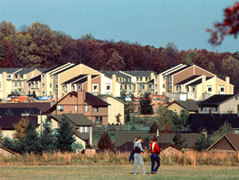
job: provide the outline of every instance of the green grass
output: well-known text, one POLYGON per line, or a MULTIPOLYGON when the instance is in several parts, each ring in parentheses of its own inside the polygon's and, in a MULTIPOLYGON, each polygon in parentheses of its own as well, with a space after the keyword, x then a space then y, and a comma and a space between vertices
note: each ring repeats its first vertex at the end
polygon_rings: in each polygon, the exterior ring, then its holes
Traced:
MULTIPOLYGON (((140 180, 140 179, 145 180, 202 180, 239 180, 239 167, 217 166, 195 166, 197 167, 189 166, 164 166, 160 167, 159 173, 156 175, 147 174, 142 176, 140 167, 138 167, 139 174, 135 175, 131 174, 133 166, 126 165, 128 166, 63 166, 38 166, 34 167, 18 166, 0 167, 0 179, 3 180, 53 180, 118 180, 129 180, 133 179, 140 180)), ((146 170, 149 172, 149 165, 146 170)))

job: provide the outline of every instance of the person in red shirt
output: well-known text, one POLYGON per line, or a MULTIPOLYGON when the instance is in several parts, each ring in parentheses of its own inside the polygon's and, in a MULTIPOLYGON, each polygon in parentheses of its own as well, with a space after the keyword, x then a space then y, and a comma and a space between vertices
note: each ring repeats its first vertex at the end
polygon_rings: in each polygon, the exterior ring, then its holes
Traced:
POLYGON ((157 171, 160 165, 160 160, 159 156, 160 152, 160 149, 157 142, 157 139, 154 135, 151 139, 150 145, 151 159, 151 174, 156 174, 157 171), (157 165, 155 167, 155 163, 156 161, 157 165))

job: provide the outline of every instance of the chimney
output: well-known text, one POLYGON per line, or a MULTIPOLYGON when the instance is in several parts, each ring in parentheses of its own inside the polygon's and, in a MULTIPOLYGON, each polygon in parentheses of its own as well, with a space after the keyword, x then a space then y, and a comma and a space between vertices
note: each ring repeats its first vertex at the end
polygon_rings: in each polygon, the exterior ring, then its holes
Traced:
POLYGON ((226 76, 225 81, 226 81, 225 94, 234 94, 229 92, 229 91, 230 77, 228 76, 226 76))
POLYGON ((77 104, 81 104, 80 105, 84 104, 86 93, 85 91, 77 91, 77 104))
POLYGON ((152 71, 150 75, 150 80, 155 79, 155 75, 152 71))
POLYGON ((88 86, 87 91, 90 92, 92 91, 91 87, 92 89, 92 82, 91 75, 89 73, 87 76, 87 84, 88 86))
POLYGON ((202 93, 205 93, 206 89, 206 86, 205 88, 206 84, 206 76, 204 75, 202 75, 202 93))
POLYGON ((116 88, 117 90, 116 85, 116 76, 114 73, 112 76, 112 96, 116 96, 116 88))

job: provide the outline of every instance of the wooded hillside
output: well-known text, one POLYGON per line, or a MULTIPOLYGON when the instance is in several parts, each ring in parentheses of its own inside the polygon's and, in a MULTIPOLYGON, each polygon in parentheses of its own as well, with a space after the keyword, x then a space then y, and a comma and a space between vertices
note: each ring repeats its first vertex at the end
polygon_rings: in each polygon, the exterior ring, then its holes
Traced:
POLYGON ((34 23, 30 26, 22 26, 19 31, 12 23, 3 21, 0 25, 0 67, 50 67, 68 62, 79 63, 83 63, 96 69, 113 70, 152 70, 159 72, 179 63, 194 64, 198 65, 216 74, 220 77, 231 76, 231 82, 235 85, 239 84, 239 53, 223 53, 209 52, 205 49, 200 50, 199 49, 178 51, 174 43, 170 43, 165 47, 156 48, 152 46, 142 46, 138 43, 120 42, 97 40, 90 34, 83 35, 80 39, 74 39, 62 32, 54 31, 52 30, 46 25, 38 23, 34 23))

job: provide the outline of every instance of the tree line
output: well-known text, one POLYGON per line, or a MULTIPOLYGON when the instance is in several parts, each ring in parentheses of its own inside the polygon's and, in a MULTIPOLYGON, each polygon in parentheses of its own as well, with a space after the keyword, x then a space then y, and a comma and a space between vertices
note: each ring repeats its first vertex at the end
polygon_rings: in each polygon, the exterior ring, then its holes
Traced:
POLYGON ((182 63, 189 64, 187 65, 195 64, 218 75, 220 77, 230 76, 233 84, 235 85, 239 84, 237 76, 239 75, 239 52, 232 53, 228 52, 222 53, 214 52, 210 52, 205 49, 197 49, 183 50, 179 51, 174 43, 168 43, 165 47, 143 46, 138 43, 131 43, 123 41, 118 42, 103 40, 97 40, 90 34, 83 35, 78 39, 74 39, 63 32, 50 30, 52 29, 48 26, 37 22, 29 26, 21 26, 18 31, 15 26, 10 22, 3 21, 0 25, 0 67, 49 67, 63 64, 67 62, 78 63, 83 63, 95 69, 108 70, 152 70, 156 72, 160 72, 177 64, 182 63))
POLYGON ((40 154, 43 152, 56 152, 54 151, 66 152, 77 151, 84 148, 81 144, 77 143, 73 133, 73 128, 71 124, 68 120, 64 119, 59 123, 59 127, 54 131, 51 127, 51 123, 47 121, 44 122, 41 132, 38 132, 34 123, 27 118, 23 118, 16 124, 14 124, 15 133, 13 138, 5 137, 4 138, 0 130, 0 144, 9 149, 20 154, 29 153, 34 152, 32 153, 40 154))

